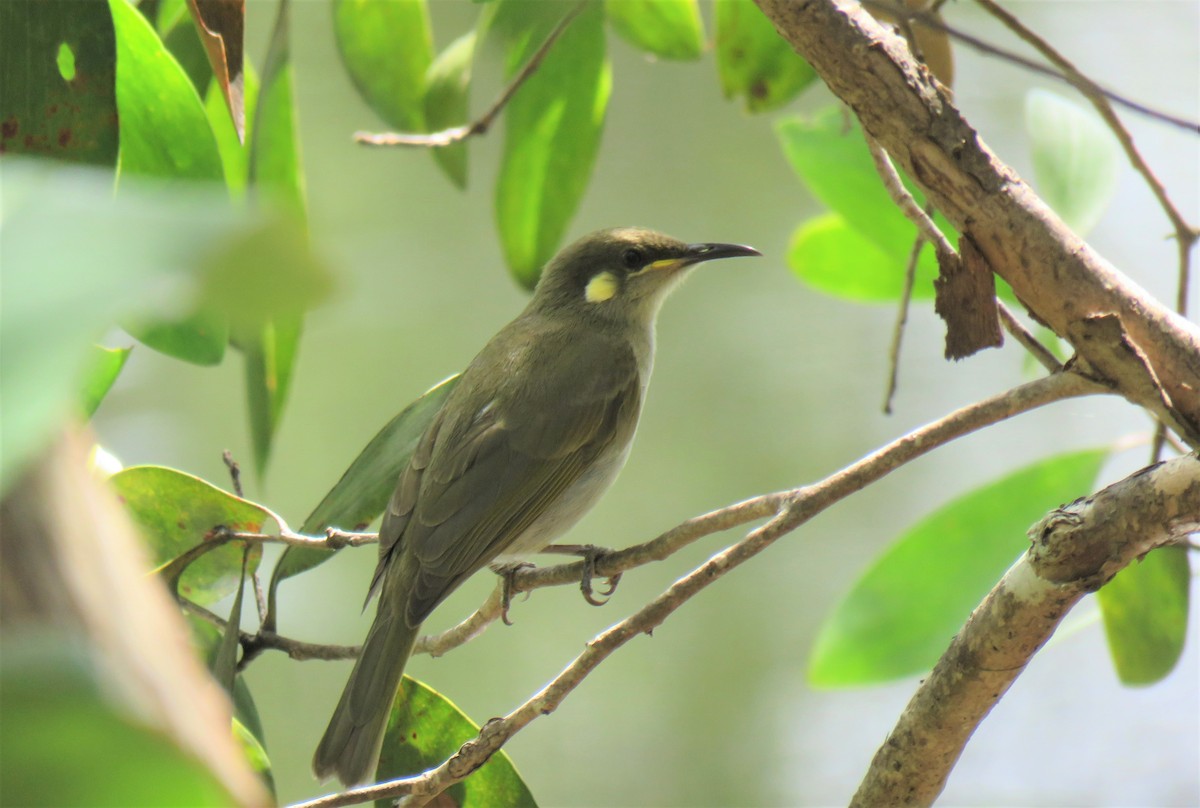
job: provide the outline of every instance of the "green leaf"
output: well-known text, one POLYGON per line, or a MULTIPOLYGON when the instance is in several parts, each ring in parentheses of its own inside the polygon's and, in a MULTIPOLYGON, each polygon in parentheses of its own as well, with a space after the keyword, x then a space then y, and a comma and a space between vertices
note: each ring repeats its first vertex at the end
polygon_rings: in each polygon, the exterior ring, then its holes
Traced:
POLYGON ((751 113, 764 112, 782 106, 815 81, 816 73, 775 30, 772 24, 751 0, 715 0, 715 30, 717 66, 724 94, 730 99, 744 96, 746 108, 751 113))
MULTIPOLYGON (((330 526, 350 530, 363 530, 384 510, 401 471, 408 461, 420 438, 439 410, 458 379, 457 374, 431 388, 397 415, 370 441, 302 525, 299 532, 311 535, 318 534, 330 526)), ((281 581, 319 565, 332 556, 332 551, 288 546, 284 551, 274 569, 269 590, 269 611, 273 614, 276 588, 281 581)))
MULTIPOLYGON (((265 737, 257 707, 243 676, 237 673, 232 680, 231 700, 233 704, 233 734, 250 764, 274 795, 275 787, 269 759, 265 749, 265 737)), ((198 654, 218 680, 218 657, 227 634, 223 634, 217 627, 195 616, 185 615, 192 634, 192 638, 198 654)))
POLYGON ((1173 670, 1182 653, 1187 633, 1190 573, 1186 547, 1165 547, 1151 552, 1140 561, 1123 569, 1097 593, 1111 655, 1121 681, 1128 685, 1146 685, 1159 681, 1173 670))
POLYGON ((919 673, 931 668, 973 609, 1029 544, 1024 532, 1049 509, 1089 491, 1108 450, 1090 450, 1056 456, 1034 464, 959 497, 929 515, 899 538, 872 564, 823 625, 815 643, 809 670, 810 683, 819 687, 843 687, 885 681, 919 673))
MULTIPOLYGON (((258 775, 273 796, 277 794, 270 760, 265 748, 257 737, 243 724, 235 716, 232 720, 233 733, 236 742, 240 746, 245 757, 250 766, 258 775)), ((237 681, 241 681, 240 676, 237 681)))
MULTIPOLYGON (((880 301, 897 300, 902 293, 904 264, 885 252, 849 225, 840 214, 831 212, 810 219, 797 228, 790 241, 787 257, 789 266, 796 275, 814 288, 832 295, 860 301, 880 301)), ((927 260, 918 262, 914 288, 924 290, 927 296, 932 290, 932 273, 936 273, 936 265, 927 260)))
MULTIPOLYGON (((265 736, 257 707, 243 676, 235 676, 231 699, 233 703, 235 721, 249 731, 259 740, 260 744, 265 743, 265 736)), ((196 616, 184 615, 192 632, 192 638, 198 654, 210 671, 215 670, 216 659, 224 634, 215 626, 196 616)))
POLYGON ((226 621, 226 626, 211 666, 214 679, 231 695, 237 675, 237 659, 240 646, 240 635, 241 617, 246 575, 250 547, 243 547, 241 574, 235 593, 234 601, 226 621))
MULTIPOLYGON (((248 61, 245 66, 246 143, 239 142, 223 98, 215 83, 210 86, 205 105, 220 147, 227 182, 235 196, 241 196, 252 182, 260 193, 290 216, 297 225, 279 245, 294 248, 308 243, 307 232, 300 232, 307 218, 293 87, 293 70, 287 55, 286 40, 281 41, 260 95, 258 78, 248 61)), ((289 390, 302 327, 301 311, 316 300, 307 292, 301 302, 274 317, 256 317, 254 322, 235 327, 234 341, 244 356, 248 410, 255 465, 260 476, 265 471, 274 435, 281 420, 289 390)), ((306 257, 297 265, 285 260, 274 263, 278 273, 271 282, 281 289, 306 289, 320 298, 328 290, 328 273, 306 257)), ((266 313, 255 303, 255 310, 260 316, 266 313)))
MULTIPOLYGON (((424 100, 425 119, 429 130, 436 131, 467 123, 470 79, 476 40, 476 32, 472 31, 456 39, 431 63, 426 75, 426 90, 424 100)), ((467 185, 468 144, 464 141, 453 145, 432 150, 435 160, 455 185, 461 189, 467 185)))
MULTIPOLYGON (((213 70, 203 44, 184 2, 180 4, 183 9, 183 17, 173 25, 159 14, 154 23, 154 27, 167 51, 173 56, 189 79, 198 94, 204 94, 213 75, 213 70), (164 22, 169 26, 164 30, 164 22)), ((229 113, 227 108, 225 117, 229 118, 229 113)))
POLYGON ((618 34, 637 48, 666 59, 693 60, 700 57, 704 44, 704 33, 697 0, 607 0, 605 8, 609 22, 618 34))
POLYGON ((204 308, 197 308, 187 315, 173 320, 165 320, 152 316, 143 315, 144 319, 125 320, 121 325, 133 336, 146 346, 168 356, 202 366, 212 366, 220 364, 224 357, 229 331, 228 317, 219 312, 204 308))
POLYGON ((187 0, 157 0, 153 22, 156 31, 164 38, 172 32, 176 27, 190 25, 190 20, 187 5, 187 0))
POLYGON ((64 633, 34 635, 6 633, 0 660, 0 715, 0 753, 6 805, 71 805, 105 807, 188 805, 233 805, 237 802, 196 758, 114 705, 106 695, 109 682, 94 667, 80 639, 64 633))
POLYGON ((44 155, 88 164, 113 165, 117 157, 116 45, 111 14, 104 0, 39 0, 35 2, 10 2, 0 2, 0 151, 6 155, 21 154, 44 155))
POLYGON ((408 131, 424 130, 423 99, 425 74, 433 58, 432 37, 427 6, 424 0, 336 0, 333 7, 335 36, 341 58, 359 92, 371 107, 389 126, 408 131))
MULTIPOLYGON (((170 468, 151 466, 134 466, 113 475, 109 480, 146 538, 155 565, 161 567, 193 548, 213 538, 215 528, 222 526, 236 532, 260 533, 279 530, 274 518, 261 506, 230 494, 201 479, 170 468)), ((204 555, 188 566, 179 581, 178 592, 199 605, 208 605, 234 592, 241 578, 243 542, 231 541, 204 555)), ((261 544, 253 543, 247 564, 250 571, 256 570, 261 557, 261 544)))
POLYGON ((276 56, 266 65, 257 102, 256 118, 258 122, 251 141, 250 183, 302 226, 307 224, 305 191, 300 152, 299 128, 294 86, 295 76, 286 41, 286 31, 277 29, 275 35, 280 41, 274 45, 276 56))
POLYGON ((273 438, 281 420, 290 386, 302 328, 302 318, 281 316, 266 324, 256 331, 239 336, 238 344, 243 354, 248 407, 256 470, 260 475, 264 473, 269 459, 273 438))
POLYGON ((1025 104, 1025 125, 1030 141, 1036 186, 1045 200, 1078 235, 1084 236, 1097 224, 1116 192, 1122 153, 1116 138, 1095 112, 1053 92, 1034 88, 1027 93, 1025 104))
POLYGON ((82 409, 85 416, 91 418, 120 373, 132 349, 107 348, 93 345, 92 357, 85 375, 82 391, 82 409))
MULTIPOLYGON (((293 323, 299 315, 326 297, 332 289, 332 275, 323 260, 312 253, 302 226, 289 217, 273 217, 260 210, 245 216, 241 230, 208 247, 195 257, 201 266, 203 279, 192 315, 175 321, 127 319, 125 326, 130 333, 149 346, 174 357, 202 365, 219 364, 232 332, 243 346, 255 339, 266 340, 265 329, 280 321, 290 330, 283 334, 285 356, 277 351, 277 358, 293 359, 298 326, 293 323)), ((290 374, 290 360, 284 370, 290 374)))
MULTIPOLYGON (((279 426, 288 396, 303 323, 302 312, 329 290, 329 274, 323 267, 303 261, 282 264, 288 277, 276 285, 308 289, 316 295, 298 306, 282 310, 238 332, 238 344, 244 354, 249 416, 256 469, 260 475, 264 474, 269 459, 273 438, 279 426)), ((249 181, 264 196, 283 209, 297 227, 293 243, 307 245, 304 254, 308 254, 306 199, 300 155, 299 130, 294 92, 294 69, 291 62, 286 25, 276 25, 261 92, 257 99, 256 126, 250 133, 249 181)))
POLYGON ((219 152, 202 103, 190 79, 161 41, 148 21, 124 0, 108 0, 117 39, 118 58, 116 92, 120 123, 120 171, 122 176, 135 175, 175 179, 222 180, 223 172, 219 152))
MULTIPOLYGON (((840 275, 841 294, 850 296, 851 290, 865 287, 871 292, 862 299, 879 299, 887 288, 894 289, 893 300, 899 297, 905 267, 917 234, 916 228, 895 205, 881 182, 857 122, 837 107, 829 107, 810 118, 797 116, 781 120, 776 127, 786 158, 812 194, 843 219, 844 223, 892 259, 895 280, 889 284, 882 284, 878 265, 870 267, 871 277, 859 281, 840 275)), ((931 299, 934 293, 932 281, 938 272, 934 251, 926 248, 918 261, 917 280, 913 292, 914 299, 931 299)), ((957 240, 957 233, 939 212, 933 220, 952 243, 957 240)), ((827 277, 834 274, 812 267, 792 265, 797 272, 814 273, 827 277)), ((904 182, 919 204, 924 199, 912 183, 904 182)))
MULTIPOLYGON (((149 22, 124 0, 110 0, 109 4, 117 37, 118 63, 116 88, 120 123, 120 172, 122 177, 136 175, 172 179, 222 180, 224 175, 220 154, 203 106, 190 78, 163 44, 149 22)), ((127 323, 127 330, 146 345, 172 357, 204 366, 221 363, 228 337, 228 324, 223 314, 200 306, 178 318, 153 317, 127 323)))
POLYGON ((205 110, 214 134, 222 161, 226 185, 234 199, 242 199, 245 195, 249 181, 250 139, 254 130, 254 122, 259 91, 258 75, 248 61, 244 64, 244 102, 246 117, 246 144, 239 140, 223 96, 215 82, 210 82, 205 97, 205 110))
MULTIPOLYGON (((507 107, 503 153, 496 191, 496 216, 505 257, 515 279, 527 288, 535 286, 542 267, 556 251, 581 200, 594 165, 611 87, 611 67, 605 52, 602 7, 592 2, 579 14, 550 50, 540 68, 523 84, 507 107)), ((541 45, 552 28, 571 6, 528 0, 501 0, 488 34, 502 36, 507 45, 506 74, 510 79, 541 45)))
MULTIPOLYGON (((386 780, 421 772, 441 763, 478 734, 479 727, 445 697, 423 684, 405 676, 402 682, 403 697, 396 700, 390 714, 377 773, 377 780, 386 780)), ((501 749, 468 778, 447 790, 448 804, 463 808, 512 808, 516 806, 536 806, 536 801, 506 752, 501 749)), ((378 800, 376 808, 388 808, 391 800, 378 800)))

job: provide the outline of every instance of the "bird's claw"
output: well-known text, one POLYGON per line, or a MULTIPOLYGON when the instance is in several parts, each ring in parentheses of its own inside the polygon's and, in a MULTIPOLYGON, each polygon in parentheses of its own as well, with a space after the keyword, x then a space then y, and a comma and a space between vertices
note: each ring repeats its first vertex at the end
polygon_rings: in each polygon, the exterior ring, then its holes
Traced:
POLYGON ((515 574, 523 568, 535 568, 533 564, 526 562, 518 562, 513 564, 495 565, 491 569, 501 577, 502 584, 501 595, 500 618, 505 625, 512 626, 513 622, 508 618, 515 582, 515 574))
POLYGON ((581 592, 586 602, 594 606, 604 606, 614 593, 621 578, 621 572, 606 578, 606 588, 599 592, 600 598, 595 597, 592 583, 595 577, 595 568, 598 561, 612 550, 592 545, 587 545, 581 548, 580 554, 583 560, 583 570, 580 585, 581 592))

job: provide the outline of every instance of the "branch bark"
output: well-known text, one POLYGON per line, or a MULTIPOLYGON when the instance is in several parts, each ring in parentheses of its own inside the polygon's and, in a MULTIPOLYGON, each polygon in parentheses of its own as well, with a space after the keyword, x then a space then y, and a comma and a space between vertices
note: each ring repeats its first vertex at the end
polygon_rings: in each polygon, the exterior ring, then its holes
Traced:
POLYGON ((1184 542, 1188 534, 1200 529, 1200 463, 1194 453, 1144 469, 1094 495, 1053 511, 1029 530, 1033 545, 976 609, 907 706, 894 729, 875 756, 851 806, 929 806, 941 792, 952 769, 973 732, 1055 630, 1061 620, 1082 597, 1107 583, 1119 570, 1157 547, 1184 542))
POLYGON ((1012 170, 996 157, 954 106, 947 90, 910 54, 904 41, 883 29, 864 9, 849 0, 755 0, 783 37, 819 73, 833 92, 851 108, 862 124, 965 237, 972 239, 994 271, 1008 282, 1034 316, 1071 342, 1092 373, 1132 402, 1152 411, 1194 447, 1200 446, 1200 329, 1158 302, 1072 233, 1012 170), (1095 318, 1113 318, 1119 325, 1118 336, 1093 337, 1095 318))

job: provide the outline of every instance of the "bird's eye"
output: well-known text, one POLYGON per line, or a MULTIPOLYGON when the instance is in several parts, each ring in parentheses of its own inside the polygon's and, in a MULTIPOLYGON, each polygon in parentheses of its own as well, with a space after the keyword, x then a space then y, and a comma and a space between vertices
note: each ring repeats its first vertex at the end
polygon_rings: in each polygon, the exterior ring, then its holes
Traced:
POLYGON ((641 268, 645 260, 642 251, 636 248, 628 248, 622 254, 622 262, 627 269, 633 270, 641 268))

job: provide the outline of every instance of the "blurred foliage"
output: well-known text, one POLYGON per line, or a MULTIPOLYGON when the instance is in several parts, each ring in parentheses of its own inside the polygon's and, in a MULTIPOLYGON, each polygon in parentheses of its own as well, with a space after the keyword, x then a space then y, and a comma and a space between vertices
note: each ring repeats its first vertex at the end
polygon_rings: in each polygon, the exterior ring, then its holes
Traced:
POLYGON ((6 634, 0 662, 0 714, 0 756, 4 786, 4 803, 10 805, 168 806, 235 805, 233 799, 206 768, 157 732, 140 724, 134 716, 127 715, 107 697, 104 676, 96 670, 78 638, 51 634, 6 634))

